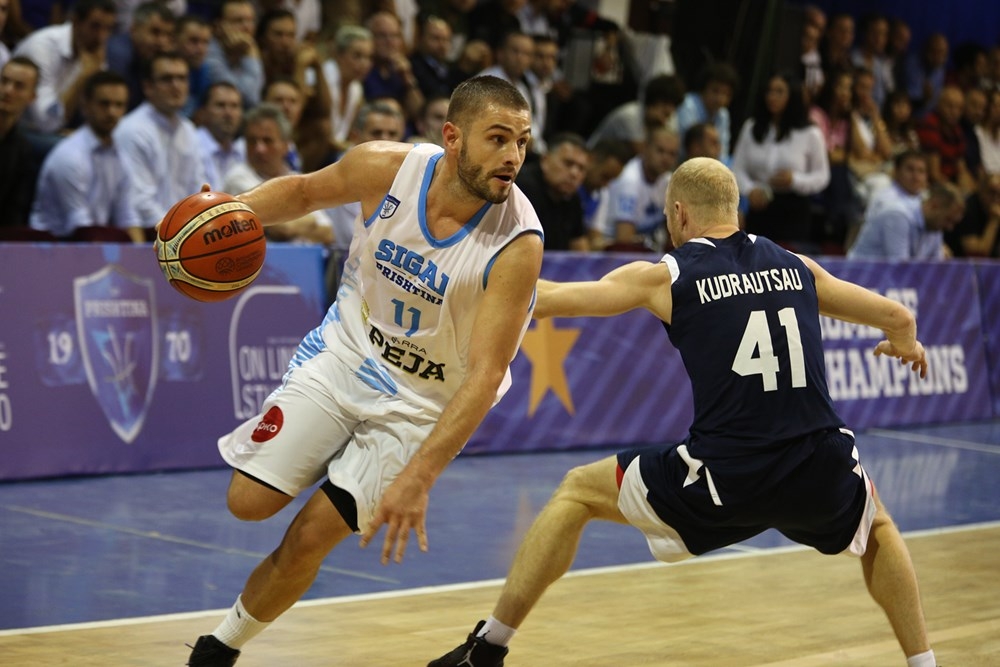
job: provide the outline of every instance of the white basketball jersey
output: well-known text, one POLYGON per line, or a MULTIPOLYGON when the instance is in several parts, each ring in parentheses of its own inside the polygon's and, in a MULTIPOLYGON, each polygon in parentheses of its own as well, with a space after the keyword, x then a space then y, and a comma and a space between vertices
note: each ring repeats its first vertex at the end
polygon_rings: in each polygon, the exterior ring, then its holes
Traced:
MULTIPOLYGON (((380 208, 363 222, 359 215, 337 298, 325 319, 322 332, 324 346, 357 368, 356 375, 366 384, 432 411, 440 411, 456 392, 466 375, 468 350, 473 324, 486 287, 493 262, 501 250, 523 233, 543 234, 540 222, 526 197, 515 185, 506 203, 487 204, 457 232, 443 240, 431 237, 425 216, 426 196, 442 151, 430 143, 415 146, 404 160, 380 208)), ((522 338, 531 316, 530 312, 508 314, 522 321, 522 338)), ((497 396, 498 401, 510 385, 509 369, 497 396)))

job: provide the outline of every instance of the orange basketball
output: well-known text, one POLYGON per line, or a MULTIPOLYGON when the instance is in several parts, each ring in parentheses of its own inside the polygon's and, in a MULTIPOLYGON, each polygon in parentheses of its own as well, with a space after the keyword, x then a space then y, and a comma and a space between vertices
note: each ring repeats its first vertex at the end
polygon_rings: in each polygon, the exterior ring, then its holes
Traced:
POLYGON ((201 192, 182 199, 173 206, 160 224, 154 244, 160 267, 170 284, 185 295, 199 301, 212 302, 224 300, 234 296, 250 285, 260 273, 265 258, 266 244, 262 225, 250 207, 227 194, 219 192, 201 192))

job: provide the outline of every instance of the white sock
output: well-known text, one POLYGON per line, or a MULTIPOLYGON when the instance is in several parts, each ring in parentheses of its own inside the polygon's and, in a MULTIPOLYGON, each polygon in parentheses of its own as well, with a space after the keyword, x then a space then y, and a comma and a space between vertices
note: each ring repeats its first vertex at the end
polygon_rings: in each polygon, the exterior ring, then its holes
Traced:
POLYGON ((929 650, 929 651, 919 654, 907 658, 907 667, 937 667, 936 659, 933 650, 929 650))
POLYGON ((477 637, 481 637, 491 644, 506 647, 517 631, 515 628, 512 628, 500 622, 491 615, 477 634, 477 637))
POLYGON ((211 633, 219 640, 231 648, 240 649, 244 644, 264 630, 271 623, 256 621, 244 607, 240 596, 220 625, 211 633))

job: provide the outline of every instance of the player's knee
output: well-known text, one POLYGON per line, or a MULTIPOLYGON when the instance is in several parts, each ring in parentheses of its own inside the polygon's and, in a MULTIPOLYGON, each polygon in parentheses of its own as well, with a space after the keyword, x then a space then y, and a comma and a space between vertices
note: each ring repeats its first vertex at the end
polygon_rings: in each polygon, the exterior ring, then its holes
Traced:
POLYGON ((285 507, 293 498, 275 489, 263 485, 256 481, 236 474, 231 482, 227 495, 227 506, 231 514, 238 519, 245 521, 261 521, 271 517, 285 507))
POLYGON ((235 496, 231 493, 227 499, 227 505, 230 512, 237 519, 251 522, 262 521, 274 515, 277 510, 260 504, 243 496, 235 496))
POLYGON ((573 502, 586 508, 590 514, 595 516, 599 514, 598 509, 601 499, 595 491, 591 476, 591 472, 587 466, 582 466, 571 469, 567 472, 555 493, 554 500, 573 502))

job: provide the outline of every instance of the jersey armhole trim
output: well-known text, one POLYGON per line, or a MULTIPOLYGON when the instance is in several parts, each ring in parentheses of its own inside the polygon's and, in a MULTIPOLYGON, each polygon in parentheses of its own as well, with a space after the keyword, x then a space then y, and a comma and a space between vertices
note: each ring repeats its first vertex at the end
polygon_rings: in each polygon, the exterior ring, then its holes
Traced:
POLYGON ((540 230, 533 229, 529 229, 521 232, 513 237, 491 257, 484 270, 482 278, 482 288, 485 290, 488 284, 489 275, 499 254, 515 240, 526 234, 536 234, 544 240, 544 236, 540 230))

